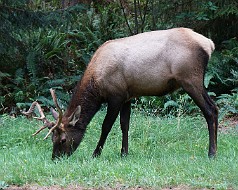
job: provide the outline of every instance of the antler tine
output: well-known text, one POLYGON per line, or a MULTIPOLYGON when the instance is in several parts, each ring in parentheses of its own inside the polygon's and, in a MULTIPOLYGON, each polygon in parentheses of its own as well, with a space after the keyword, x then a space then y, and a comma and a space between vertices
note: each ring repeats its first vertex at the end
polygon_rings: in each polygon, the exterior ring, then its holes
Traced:
POLYGON ((43 125, 42 127, 33 134, 31 135, 33 136, 37 135, 39 132, 48 127, 47 125, 43 125))
POLYGON ((44 120, 46 120, 46 118, 43 112, 41 107, 37 101, 34 101, 31 105, 28 111, 27 112, 23 111, 22 112, 23 114, 27 116, 31 116, 36 106, 39 112, 40 116, 41 117, 32 117, 35 119, 42 120, 44 121, 42 122, 46 122, 44 120))
POLYGON ((27 112, 23 111, 22 110, 22 114, 26 115, 27 116, 31 116, 31 115, 33 112, 35 108, 35 106, 39 103, 35 101, 31 104, 31 105, 28 111, 27 112))
POLYGON ((34 136, 44 129, 48 127, 52 127, 53 123, 48 120, 45 116, 40 105, 36 100, 35 103, 34 101, 27 112, 25 112, 23 111, 22 113, 27 116, 30 116, 33 112, 36 106, 39 112, 40 116, 41 117, 32 117, 35 119, 43 121, 44 125, 32 135, 34 136))
POLYGON ((39 112, 41 117, 34 117, 34 118, 39 120, 43 120, 44 124, 47 120, 45 116, 39 103, 37 103, 36 106, 39 112))
POLYGON ((51 132, 57 128, 58 127, 59 127, 62 121, 62 117, 63 115, 62 111, 59 106, 58 104, 56 95, 54 90, 52 88, 50 89, 51 95, 52 97, 55 105, 59 113, 58 119, 56 124, 51 128, 45 137, 44 140, 48 138, 48 137, 51 133, 51 132))
POLYGON ((56 95, 54 90, 52 88, 50 89, 51 95, 52 97, 58 112, 59 112, 59 117, 63 118, 62 117, 63 114, 62 111, 59 106, 58 104, 56 95))

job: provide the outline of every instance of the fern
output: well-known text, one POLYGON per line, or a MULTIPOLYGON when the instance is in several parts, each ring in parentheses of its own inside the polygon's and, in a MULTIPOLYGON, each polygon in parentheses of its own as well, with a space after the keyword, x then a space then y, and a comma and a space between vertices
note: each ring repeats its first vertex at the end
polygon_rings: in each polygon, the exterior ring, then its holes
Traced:
POLYGON ((211 79, 214 78, 214 74, 212 73, 206 73, 204 81, 204 84, 205 88, 208 88, 209 84, 211 83, 211 79))
POLYGON ((49 80, 45 83, 50 87, 54 87, 61 86, 63 83, 64 85, 65 79, 55 79, 53 80, 49 80))
POLYGON ((37 85, 39 81, 38 82, 37 73, 37 64, 36 59, 37 53, 35 51, 31 51, 26 58, 27 68, 30 74, 32 81, 33 84, 36 85, 37 85))
POLYGON ((220 113, 219 118, 222 119, 227 116, 229 116, 238 115, 238 88, 237 88, 233 90, 231 94, 223 94, 218 97, 217 103, 220 108, 220 113))
MULTIPOLYGON (((229 79, 226 79, 234 83, 235 87, 236 86, 238 85, 238 71, 232 70, 231 71, 232 76, 233 74, 233 78, 229 79)), ((237 62, 238 64, 238 61, 237 62)))
POLYGON ((165 110, 170 107, 175 107, 175 108, 179 107, 179 104, 173 100, 171 100, 167 101, 164 105, 164 110, 165 110))
POLYGON ((16 85, 19 85, 23 83, 24 79, 24 72, 22 68, 20 68, 16 70, 15 75, 14 81, 16 85))
POLYGON ((6 73, 4 73, 0 71, 0 81, 3 79, 1 78, 10 77, 10 74, 6 73))

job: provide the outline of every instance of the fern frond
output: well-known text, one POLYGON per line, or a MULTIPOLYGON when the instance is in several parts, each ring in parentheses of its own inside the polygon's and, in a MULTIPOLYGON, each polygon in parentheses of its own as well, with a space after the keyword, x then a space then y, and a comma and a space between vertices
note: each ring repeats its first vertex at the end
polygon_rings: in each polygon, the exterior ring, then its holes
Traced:
POLYGON ((168 108, 169 107, 178 107, 179 106, 178 103, 173 100, 171 100, 167 101, 164 105, 164 110, 168 108))
POLYGON ((0 71, 0 81, 1 79, 1 78, 10 77, 11 75, 7 73, 4 73, 0 71))
POLYGON ((29 53, 26 59, 27 67, 28 70, 32 79, 32 82, 36 84, 38 83, 37 72, 37 68, 36 57, 37 53, 33 51, 29 52, 29 53))
POLYGON ((22 68, 20 68, 16 70, 15 74, 14 83, 18 85, 19 84, 21 84, 24 80, 24 72, 22 68))
POLYGON ((62 79, 55 79, 47 81, 46 83, 49 87, 53 87, 62 86, 60 85, 64 84, 65 80, 64 78, 62 79))

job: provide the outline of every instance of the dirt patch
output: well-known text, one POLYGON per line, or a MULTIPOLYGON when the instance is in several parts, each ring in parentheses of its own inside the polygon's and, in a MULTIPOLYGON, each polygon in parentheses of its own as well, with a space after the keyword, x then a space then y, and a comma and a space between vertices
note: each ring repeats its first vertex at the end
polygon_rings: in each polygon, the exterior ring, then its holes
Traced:
MULTIPOLYGON (((135 187, 127 187, 123 186, 112 188, 108 187, 102 188, 86 188, 79 186, 70 186, 66 187, 54 186, 45 186, 43 187, 35 185, 27 185, 23 186, 11 186, 6 188, 5 190, 155 190, 155 188, 135 187)), ((188 186, 180 185, 182 186, 175 187, 171 187, 160 189, 163 190, 212 190, 213 188, 212 189, 202 188, 199 189, 190 187, 188 186)), ((156 190, 158 189, 157 187, 156 190)))
POLYGON ((205 188, 200 188, 200 189, 187 186, 185 186, 182 185, 177 187, 164 188, 160 190, 214 190, 214 188, 209 189, 205 188))
POLYGON ((91 190, 89 189, 78 186, 61 187, 59 186, 45 186, 29 185, 26 185, 22 186, 10 186, 3 190, 91 190))
POLYGON ((232 117, 226 118, 222 121, 220 122, 219 127, 218 126, 220 132, 225 133, 234 132, 234 130, 238 132, 238 115, 232 117))

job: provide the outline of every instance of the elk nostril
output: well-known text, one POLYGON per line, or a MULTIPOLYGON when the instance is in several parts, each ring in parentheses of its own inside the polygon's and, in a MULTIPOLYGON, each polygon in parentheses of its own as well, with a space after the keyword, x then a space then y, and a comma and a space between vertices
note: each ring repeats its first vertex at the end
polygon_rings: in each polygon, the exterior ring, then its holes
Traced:
POLYGON ((66 140, 65 138, 61 140, 61 144, 63 144, 67 141, 66 140))

